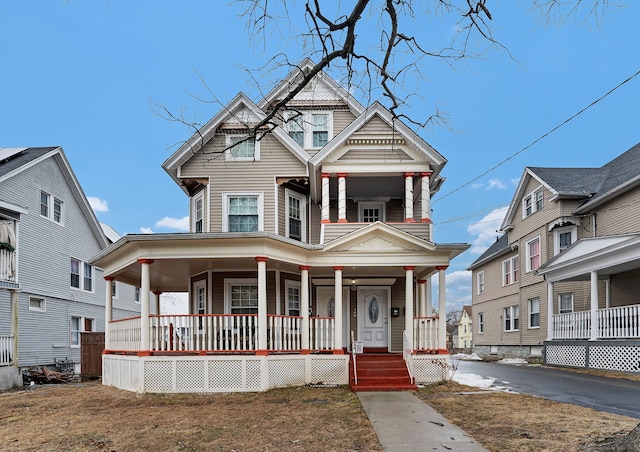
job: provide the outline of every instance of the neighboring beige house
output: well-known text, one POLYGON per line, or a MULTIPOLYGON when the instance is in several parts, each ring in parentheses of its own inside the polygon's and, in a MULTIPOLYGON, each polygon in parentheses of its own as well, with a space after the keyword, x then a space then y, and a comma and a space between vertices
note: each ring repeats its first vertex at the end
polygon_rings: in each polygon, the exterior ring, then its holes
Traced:
POLYGON ((474 349, 478 354, 511 357, 542 357, 549 364, 640 372, 640 306, 637 295, 640 285, 640 145, 636 145, 600 168, 526 168, 501 228, 504 234, 471 265, 473 284, 474 349))
MULTIPOLYGON (((319 73, 310 85, 292 99, 272 129, 258 141, 248 137, 248 128, 257 123, 313 63, 305 61, 256 104, 241 92, 165 162, 162 167, 189 198, 191 232, 179 234, 127 235, 94 258, 93 264, 102 268, 107 278, 141 286, 142 293, 189 292, 190 315, 148 315, 149 300, 142 298, 142 317, 108 322, 103 383, 136 392, 163 392, 259 391, 274 387, 315 382, 348 384, 352 350, 404 355, 408 374, 417 382, 440 380, 447 362, 445 321, 434 314, 426 280, 435 274, 439 277, 438 312, 446 312, 446 269, 452 259, 468 248, 468 244, 434 244, 430 200, 443 181, 440 173, 447 160, 377 102, 365 108, 325 73, 319 73)), ((107 319, 111 301, 107 293, 107 319)))
POLYGON ((472 313, 472 306, 463 306, 460 317, 458 321, 458 341, 457 348, 461 349, 466 350, 473 348, 473 336, 472 313))

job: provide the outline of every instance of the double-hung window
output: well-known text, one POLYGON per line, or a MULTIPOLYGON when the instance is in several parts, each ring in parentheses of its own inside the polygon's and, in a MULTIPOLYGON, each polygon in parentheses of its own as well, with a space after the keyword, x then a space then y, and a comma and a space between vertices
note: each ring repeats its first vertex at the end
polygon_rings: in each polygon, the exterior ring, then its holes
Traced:
POLYGON ((526 260, 527 258, 526 267, 526 271, 529 272, 535 270, 539 268, 541 264, 540 238, 536 236, 536 238, 526 242, 526 260))
POLYGON ((519 256, 515 256, 511 258, 503 261, 503 286, 511 285, 518 282, 519 274, 519 256))
POLYGON ((557 228, 553 230, 554 245, 554 255, 559 254, 571 245, 577 240, 577 226, 573 225, 571 226, 557 228))
POLYGON ((476 274, 477 279, 477 294, 483 294, 485 290, 485 284, 484 271, 481 271, 476 274))
POLYGON ((287 280, 285 283, 287 302, 287 316, 300 316, 301 314, 300 307, 301 287, 299 282, 296 282, 287 280))
POLYGON ((70 287, 90 292, 93 292, 93 276, 94 272, 93 266, 85 262, 71 258, 70 263, 70 287))
POLYGON ((324 147, 333 136, 333 113, 330 111, 313 111, 295 112, 291 111, 285 118, 285 126, 289 136, 301 146, 306 149, 318 149, 324 147))
POLYGON ((224 208, 226 209, 225 216, 225 221, 226 231, 231 232, 254 232, 263 230, 262 203, 262 194, 224 194, 225 200, 224 208))
POLYGON ((529 328, 540 328, 540 299, 538 298, 528 299, 529 323, 529 328))
POLYGON ((252 137, 245 135, 228 135, 227 146, 230 146, 226 153, 226 160, 239 161, 256 161, 260 159, 259 150, 259 143, 252 137))
POLYGON ((312 147, 317 148, 324 147, 328 142, 329 133, 328 122, 328 114, 312 114, 313 134, 313 143, 312 147))
POLYGON ((294 141, 302 147, 306 146, 305 145, 304 120, 304 115, 300 114, 290 118, 287 123, 289 135, 294 141))
POLYGON ((535 190, 527 195, 523 197, 522 204, 522 217, 523 219, 543 208, 544 204, 543 198, 543 187, 540 187, 535 190))
POLYGON ((564 294, 559 294, 559 298, 558 302, 559 306, 559 314, 573 313, 573 293, 566 293, 564 294))
POLYGON ((196 233, 200 233, 204 232, 204 196, 202 192, 193 198, 192 214, 193 222, 192 227, 192 231, 196 233))
POLYGON ((82 317, 72 316, 70 320, 70 345, 73 347, 80 347, 80 332, 90 332, 94 330, 94 319, 82 317))
POLYGON ((504 308, 503 315, 504 331, 515 331, 519 330, 519 306, 517 305, 504 308))
POLYGON ((481 313, 478 313, 478 333, 480 334, 484 333, 484 315, 481 311, 481 313))
POLYGON ((306 241, 306 199, 304 195, 285 189, 286 207, 286 215, 287 213, 285 236, 300 241, 306 241))
POLYGON ((231 314, 258 314, 258 291, 257 280, 253 279, 227 279, 225 287, 225 298, 227 305, 227 312, 231 314))
POLYGON ((41 190, 40 209, 40 215, 54 222, 59 224, 63 224, 63 201, 53 196, 46 192, 41 190))

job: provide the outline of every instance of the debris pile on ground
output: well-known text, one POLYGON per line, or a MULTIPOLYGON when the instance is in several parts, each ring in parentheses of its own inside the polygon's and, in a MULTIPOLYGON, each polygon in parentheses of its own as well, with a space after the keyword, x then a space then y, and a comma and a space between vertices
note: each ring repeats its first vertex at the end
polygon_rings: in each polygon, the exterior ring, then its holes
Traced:
POLYGON ((640 424, 638 424, 630 433, 626 434, 621 433, 612 435, 604 438, 600 437, 591 440, 585 443, 581 444, 581 450, 585 452, 633 452, 640 451, 640 424))
POLYGON ((60 372, 49 370, 44 367, 32 367, 27 370, 23 370, 23 384, 26 386, 36 384, 64 384, 78 381, 79 377, 72 372, 60 372))

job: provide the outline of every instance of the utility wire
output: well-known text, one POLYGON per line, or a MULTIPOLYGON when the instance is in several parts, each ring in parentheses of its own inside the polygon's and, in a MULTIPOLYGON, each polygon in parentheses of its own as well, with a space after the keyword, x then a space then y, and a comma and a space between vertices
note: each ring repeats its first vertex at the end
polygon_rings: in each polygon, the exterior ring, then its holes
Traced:
POLYGON ((476 177, 453 190, 445 194, 432 202, 433 204, 457 192, 488 174, 528 149, 560 128, 608 96, 616 90, 640 74, 640 70, 623 81, 603 95, 579 111, 524 147, 476 177))

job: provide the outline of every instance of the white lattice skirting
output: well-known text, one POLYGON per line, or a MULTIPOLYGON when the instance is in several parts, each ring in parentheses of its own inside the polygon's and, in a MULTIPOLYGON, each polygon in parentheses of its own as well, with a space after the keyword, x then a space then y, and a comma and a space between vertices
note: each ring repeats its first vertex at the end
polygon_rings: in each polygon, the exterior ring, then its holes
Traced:
POLYGON ((432 383, 444 380, 449 375, 450 365, 449 355, 413 355, 413 365, 414 375, 416 383, 432 383))
POLYGON ((348 355, 319 355, 223 356, 152 356, 146 357, 115 355, 103 355, 103 384, 134 392, 145 393, 203 393, 226 392, 256 392, 278 387, 302 385, 311 383, 344 385, 348 384, 348 355))
POLYGON ((636 341, 622 342, 613 342, 601 341, 589 342, 583 341, 577 342, 550 342, 545 344, 545 364, 573 367, 640 373, 640 343, 636 341))

